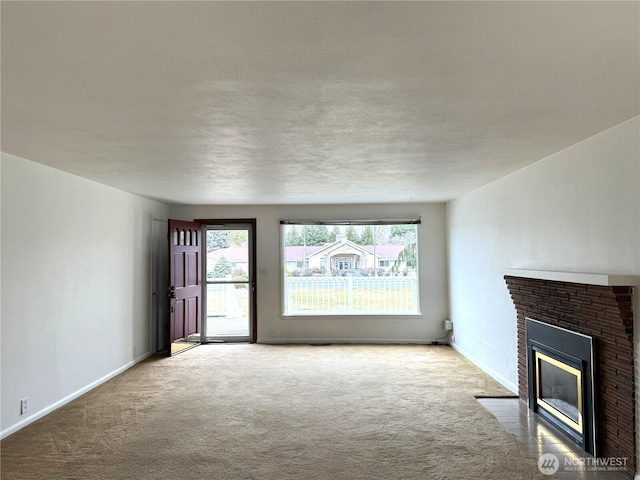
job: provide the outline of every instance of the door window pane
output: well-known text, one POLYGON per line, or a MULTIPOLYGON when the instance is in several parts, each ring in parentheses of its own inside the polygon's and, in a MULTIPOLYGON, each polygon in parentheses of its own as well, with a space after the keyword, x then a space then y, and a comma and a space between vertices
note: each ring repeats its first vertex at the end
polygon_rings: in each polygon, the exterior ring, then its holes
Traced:
POLYGON ((248 337, 250 333, 250 279, 249 230, 245 228, 230 229, 222 228, 212 228, 206 230, 206 260, 205 265, 206 287, 206 308, 205 337, 248 337))

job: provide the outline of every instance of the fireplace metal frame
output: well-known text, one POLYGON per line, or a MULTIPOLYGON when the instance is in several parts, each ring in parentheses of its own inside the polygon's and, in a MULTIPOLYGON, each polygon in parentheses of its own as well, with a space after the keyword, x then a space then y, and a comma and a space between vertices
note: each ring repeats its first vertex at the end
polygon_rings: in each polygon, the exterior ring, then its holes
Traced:
POLYGON ((528 396, 529 408, 543 417, 576 442, 586 451, 597 457, 597 435, 598 429, 595 412, 596 402, 594 367, 594 341, 592 337, 573 331, 552 325, 530 318, 526 318, 528 390, 528 396), (569 424, 554 411, 538 401, 537 358, 540 355, 551 358, 560 364, 565 364, 581 373, 582 421, 578 428, 569 424))
POLYGON ((535 375, 536 391, 535 397, 538 406, 543 408, 553 415, 559 420, 567 424, 575 430, 580 432, 583 430, 584 404, 583 398, 584 394, 582 386, 582 370, 574 367, 545 354, 540 351, 536 351, 535 356, 536 361, 535 364, 536 377, 535 375), (542 389, 540 374, 540 360, 544 361, 572 375, 576 378, 576 388, 578 396, 577 401, 578 419, 575 421, 559 409, 541 397, 540 393, 542 389))

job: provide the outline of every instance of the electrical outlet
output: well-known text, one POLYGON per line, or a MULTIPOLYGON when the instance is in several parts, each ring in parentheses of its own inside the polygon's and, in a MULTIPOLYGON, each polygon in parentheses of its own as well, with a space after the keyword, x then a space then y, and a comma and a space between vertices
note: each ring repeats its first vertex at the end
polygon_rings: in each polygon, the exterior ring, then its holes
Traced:
POLYGON ((265 267, 260 267, 259 270, 259 276, 267 276, 267 268, 265 267))
POLYGON ((137 347, 135 346, 133 346, 133 356, 136 357, 137 357, 137 347))
POLYGON ((277 337, 276 336, 276 330, 272 329, 269 332, 271 338, 277 337))
POLYGON ((28 412, 28 398, 25 398, 20 401, 20 415, 26 415, 28 412))

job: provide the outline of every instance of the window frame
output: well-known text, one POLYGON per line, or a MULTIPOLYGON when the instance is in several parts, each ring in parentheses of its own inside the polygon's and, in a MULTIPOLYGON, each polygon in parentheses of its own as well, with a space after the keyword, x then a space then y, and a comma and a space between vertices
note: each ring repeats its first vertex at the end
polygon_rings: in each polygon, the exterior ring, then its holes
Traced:
MULTIPOLYGON (((281 289, 280 297, 281 307, 281 317, 286 318, 351 317, 391 317, 395 318, 406 317, 421 317, 420 251, 420 241, 419 243, 421 221, 420 217, 410 218, 379 220, 308 220, 304 219, 294 220, 280 220, 280 255, 281 289), (414 241, 403 245, 407 246, 415 243, 415 265, 409 275, 404 274, 414 280, 415 284, 412 288, 412 308, 405 310, 351 310, 347 311, 301 310, 288 311, 288 293, 287 278, 290 277, 287 264, 294 261, 288 260, 286 251, 287 227, 292 225, 304 227, 313 225, 336 226, 358 226, 362 227, 415 225, 414 241)), ((373 254, 372 259, 373 270, 384 268, 378 265, 379 261, 373 254)), ((387 268, 392 268, 394 262, 386 258, 387 268)), ((331 264, 329 256, 324 261, 327 269, 331 264)), ((368 278, 380 276, 375 274, 368 278)), ((302 263, 307 262, 305 257, 302 263)))

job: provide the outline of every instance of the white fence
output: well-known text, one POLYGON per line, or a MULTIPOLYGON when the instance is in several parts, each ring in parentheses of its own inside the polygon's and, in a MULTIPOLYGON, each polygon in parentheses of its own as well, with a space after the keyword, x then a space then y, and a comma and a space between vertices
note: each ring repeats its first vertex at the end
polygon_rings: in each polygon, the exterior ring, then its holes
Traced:
POLYGON ((418 314, 418 283, 416 277, 360 277, 356 276, 338 277, 327 277, 286 277, 284 284, 285 315, 344 314, 418 314))

